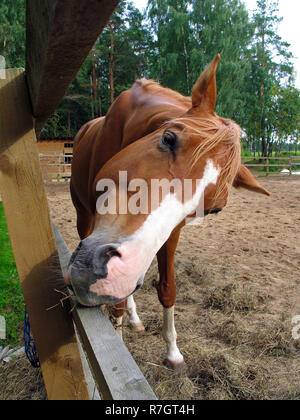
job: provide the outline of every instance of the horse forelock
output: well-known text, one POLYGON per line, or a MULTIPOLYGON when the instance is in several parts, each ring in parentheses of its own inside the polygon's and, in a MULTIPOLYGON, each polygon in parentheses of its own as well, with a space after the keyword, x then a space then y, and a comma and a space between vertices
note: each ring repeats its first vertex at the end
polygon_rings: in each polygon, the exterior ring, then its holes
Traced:
POLYGON ((198 162, 202 158, 209 152, 214 151, 220 156, 220 151, 216 150, 222 145, 227 146, 222 150, 223 155, 227 157, 226 163, 222 169, 221 167, 220 180, 215 197, 216 200, 222 192, 230 186, 232 185, 240 166, 241 158, 241 151, 240 142, 241 128, 232 120, 219 117, 207 118, 191 116, 184 116, 168 121, 168 124, 179 124, 185 127, 182 132, 188 132, 188 136, 197 136, 201 141, 193 151, 189 167, 191 171, 198 162))

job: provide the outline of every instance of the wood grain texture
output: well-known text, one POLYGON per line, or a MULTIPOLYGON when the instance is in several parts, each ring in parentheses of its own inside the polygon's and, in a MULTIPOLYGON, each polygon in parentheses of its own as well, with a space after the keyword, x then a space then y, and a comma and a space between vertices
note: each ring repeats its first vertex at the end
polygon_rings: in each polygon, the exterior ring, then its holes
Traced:
POLYGON ((91 366, 93 374, 99 390, 105 400, 155 400, 157 399, 153 391, 141 372, 124 343, 117 334, 113 326, 100 308, 84 308, 75 303, 76 308, 73 312, 73 316, 91 366))
MULTIPOLYGON (((74 308, 72 311, 73 317, 91 368, 95 380, 103 399, 108 400, 157 400, 156 396, 123 342, 117 334, 111 323, 100 308, 84 308, 76 303, 76 299, 73 299, 74 308)), ((60 262, 63 273, 66 273, 68 265, 71 255, 66 244, 58 230, 54 224, 54 231, 60 258, 60 262)))
POLYGON ((28 76, 29 87, 33 110, 36 121, 36 127, 38 132, 49 117, 56 109, 63 98, 69 86, 79 70, 120 0, 27 0, 27 28, 26 69, 28 76))
POLYGON ((59 303, 62 296, 54 290, 64 288, 62 277, 60 273, 57 250, 49 215, 48 205, 41 175, 36 140, 24 70, 7 70, 5 80, 0 79, 0 189, 16 263, 39 357, 48 397, 51 400, 66 400, 89 399, 71 316, 59 305, 51 310, 46 310, 59 303))
MULTIPOLYGON (((78 343, 84 371, 86 381, 90 398, 90 400, 101 400, 98 389, 97 388, 91 371, 84 351, 77 333, 77 339, 78 343)), ((66 274, 71 256, 71 254, 62 236, 56 226, 52 220, 52 225, 59 255, 60 265, 63 276, 66 274)))

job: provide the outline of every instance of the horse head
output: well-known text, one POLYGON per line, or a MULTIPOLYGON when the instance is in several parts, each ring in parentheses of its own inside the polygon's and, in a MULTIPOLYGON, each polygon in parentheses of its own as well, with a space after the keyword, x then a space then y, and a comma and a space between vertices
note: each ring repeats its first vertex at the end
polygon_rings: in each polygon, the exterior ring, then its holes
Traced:
POLYGON ((232 121, 218 116, 215 112, 217 96, 216 73, 220 57, 219 55, 203 72, 193 88, 189 107, 178 116, 167 119, 155 130, 138 139, 120 151, 107 161, 93 179, 93 191, 94 213, 93 222, 89 234, 80 243, 72 258, 66 282, 72 285, 79 301, 84 305, 115 304, 124 300, 133 293, 142 285, 144 276, 154 257, 168 239, 173 230, 184 225, 188 217, 219 212, 225 207, 230 187, 243 188, 260 193, 270 195, 265 189, 260 186, 248 170, 241 165, 240 150, 240 128, 232 121))

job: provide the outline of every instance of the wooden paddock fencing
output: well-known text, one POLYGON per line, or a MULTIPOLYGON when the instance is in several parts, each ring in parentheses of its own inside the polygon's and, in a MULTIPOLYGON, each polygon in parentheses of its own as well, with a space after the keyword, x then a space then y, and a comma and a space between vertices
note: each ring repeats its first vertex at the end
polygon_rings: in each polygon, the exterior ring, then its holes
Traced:
POLYGON ((99 396, 107 400, 156 400, 155 395, 111 323, 99 308, 84 308, 77 306, 76 301, 62 305, 61 300, 68 293, 63 282, 63 274, 66 270, 70 257, 70 253, 57 229, 51 223, 46 195, 43 184, 36 139, 24 70, 20 69, 6 70, 6 79, 0 81, 0 189, 9 232, 21 284, 49 400, 89 400, 99 396))
MULTIPOLYGON (((6 69, 0 78, 0 191, 17 268, 37 350, 48 399, 53 400, 89 400, 95 398, 95 382, 102 397, 106 399, 157 399, 139 370, 125 346, 118 337, 115 330, 101 311, 76 307, 74 302, 73 319, 66 305, 61 305, 61 297, 57 290, 66 290, 61 269, 65 270, 69 253, 62 239, 51 223, 41 167, 42 161, 37 145, 37 137, 48 118, 58 106, 120 0, 90 0, 86 8, 86 0, 45 0, 41 2, 27 0, 26 27, 26 75, 24 69, 6 69), (74 321, 78 329, 75 333, 74 321), (82 349, 81 340, 87 357, 82 349)), ((46 161, 47 173, 57 172, 59 178, 70 174, 70 153, 46 161)))
POLYGON ((289 176, 293 175, 295 171, 293 168, 298 167, 300 172, 300 156, 278 157, 261 157, 257 156, 255 157, 242 157, 242 161, 245 166, 249 168, 259 168, 260 172, 266 176, 275 175, 283 175, 282 170, 287 169, 289 173, 288 174, 289 176), (280 170, 275 172, 271 172, 269 168, 280 168, 280 170), (269 163, 272 161, 278 161, 278 163, 269 163), (254 161, 259 163, 251 163, 254 161))
POLYGON ((71 169, 72 155, 71 153, 65 154, 49 154, 45 155, 40 153, 39 156, 42 173, 44 181, 52 181, 69 180, 71 177, 71 169))
MULTIPOLYGON (((256 157, 242 157, 242 161, 245 166, 251 169, 259 169, 262 175, 268 176, 273 175, 282 175, 284 174, 280 171, 287 168, 289 176, 293 175, 295 171, 294 167, 299 167, 300 172, 300 156, 278 157, 256 157), (275 172, 270 171, 270 168, 275 168, 281 168, 275 172), (272 161, 278 161, 278 163, 269 163, 272 161)), ((39 155, 42 172, 44 181, 54 181, 58 182, 64 180, 68 181, 71 177, 71 171, 72 153, 64 154, 65 153, 55 154, 44 154, 40 153, 39 155)))

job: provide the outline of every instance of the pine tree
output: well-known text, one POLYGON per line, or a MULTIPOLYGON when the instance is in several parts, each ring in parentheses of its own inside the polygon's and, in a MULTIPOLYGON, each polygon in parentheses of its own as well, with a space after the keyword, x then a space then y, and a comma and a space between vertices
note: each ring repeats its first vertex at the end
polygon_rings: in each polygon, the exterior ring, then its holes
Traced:
POLYGON ((101 87, 100 92, 104 113, 107 111, 108 107, 117 96, 124 90, 130 88, 136 79, 147 75, 147 62, 152 40, 147 29, 143 23, 143 17, 139 10, 133 6, 132 2, 122 0, 110 20, 103 32, 96 45, 97 59, 97 78, 101 80, 101 87))
POLYGON ((257 139, 261 145, 262 155, 266 156, 270 155, 273 142, 275 116, 274 112, 274 88, 283 83, 292 83, 293 67, 290 62, 292 55, 289 51, 289 44, 283 41, 277 33, 277 27, 282 19, 278 17, 278 1, 272 2, 269 0, 257 0, 257 9, 253 15, 254 36, 250 53, 251 73, 248 86, 250 91, 250 104, 249 111, 251 114, 249 119, 248 134, 257 139))
POLYGON ((192 19, 194 30, 194 40, 191 55, 192 83, 196 80, 203 68, 219 53, 221 54, 221 60, 217 74, 218 94, 217 111, 219 114, 235 120, 243 126, 246 118, 246 94, 244 86, 250 70, 247 58, 247 51, 253 32, 249 20, 248 13, 243 3, 239 0, 193 0, 192 19))
MULTIPOLYGON (((151 34, 143 20, 143 16, 136 7, 129 1, 122 0, 94 46, 56 113, 55 122, 59 121, 61 125, 68 127, 68 132, 74 135, 86 121, 106 114, 113 100, 123 91, 131 87, 136 79, 149 76, 148 70, 150 66, 150 57, 153 51, 151 34)), ((55 125, 51 124, 46 127, 48 136, 55 125)))
POLYGON ((149 20, 156 39, 156 49, 157 53, 153 66, 153 77, 159 81, 163 85, 176 90, 184 94, 190 94, 191 87, 190 62, 191 37, 192 33, 189 10, 190 1, 184 0, 148 0, 148 4, 147 8, 149 20))

